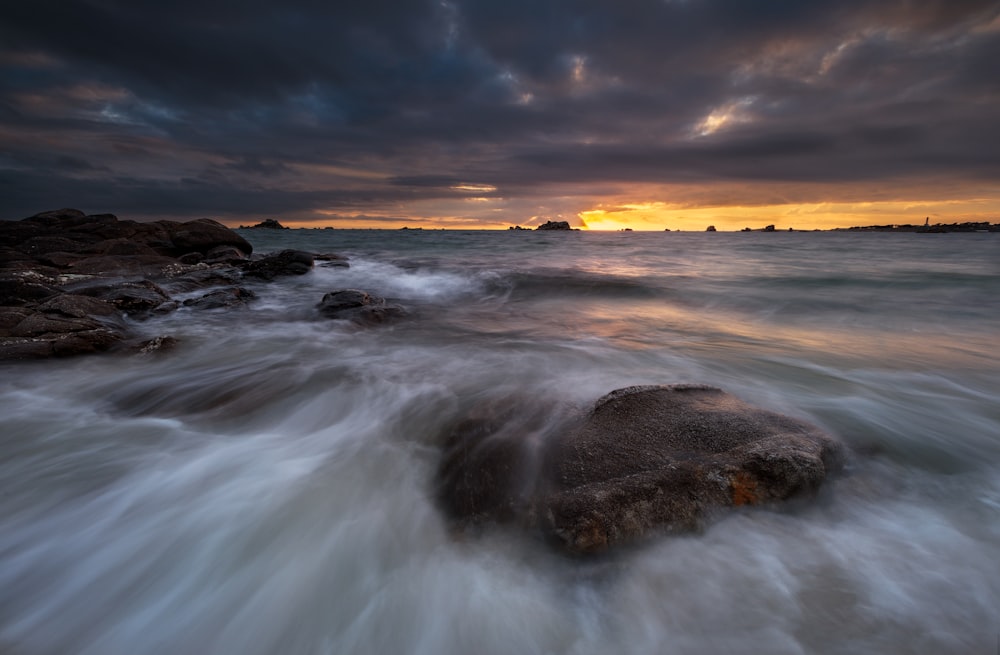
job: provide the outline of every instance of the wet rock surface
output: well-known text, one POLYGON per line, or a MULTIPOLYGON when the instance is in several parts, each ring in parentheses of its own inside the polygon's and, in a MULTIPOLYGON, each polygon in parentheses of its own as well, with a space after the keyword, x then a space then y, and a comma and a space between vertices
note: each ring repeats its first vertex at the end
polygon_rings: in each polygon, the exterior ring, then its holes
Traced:
POLYGON ((312 269, 314 264, 314 258, 311 253, 295 250, 286 250, 260 259, 247 262, 241 266, 245 275, 269 281, 279 276, 298 275, 304 275, 312 269))
POLYGON ((34 306, 0 307, 0 359, 31 359, 74 355, 105 351, 122 341, 128 336, 128 330, 114 307, 106 302, 91 297, 72 294, 60 294, 34 306))
POLYGON ((197 298, 185 300, 183 305, 197 309, 223 309, 244 306, 258 296, 253 291, 240 287, 229 287, 216 290, 197 298))
MULTIPOLYGON (((112 350, 123 344, 147 353, 154 341, 157 352, 177 343, 165 334, 152 341, 141 341, 134 320, 143 320, 184 307, 195 309, 228 309, 246 306, 257 294, 241 285, 242 280, 271 281, 280 276, 303 275, 313 269, 313 254, 291 250, 252 259, 252 245, 236 232, 213 220, 137 222, 119 219, 111 214, 87 214, 73 208, 44 212, 19 221, 0 221, 0 360, 46 358, 112 350), (188 294, 205 289, 204 294, 181 302, 171 294, 188 294)), ((374 323, 390 310, 382 305, 357 313, 374 323)), ((345 258, 325 254, 326 261, 347 266, 345 258)))
POLYGON ((440 498, 447 513, 463 525, 516 521, 540 530, 568 553, 594 554, 659 533, 696 530, 705 519, 727 508, 750 505, 766 505, 815 492, 829 473, 841 466, 843 445, 811 424, 749 405, 720 389, 695 384, 620 388, 597 401, 590 413, 554 427, 539 445, 537 433, 502 418, 458 427, 449 440, 439 473, 440 498))
POLYGON ((327 318, 347 320, 364 325, 373 325, 388 322, 401 317, 405 315, 405 311, 401 306, 389 303, 383 298, 372 295, 364 291, 355 289, 344 289, 330 292, 324 295, 317 307, 321 315, 327 318))

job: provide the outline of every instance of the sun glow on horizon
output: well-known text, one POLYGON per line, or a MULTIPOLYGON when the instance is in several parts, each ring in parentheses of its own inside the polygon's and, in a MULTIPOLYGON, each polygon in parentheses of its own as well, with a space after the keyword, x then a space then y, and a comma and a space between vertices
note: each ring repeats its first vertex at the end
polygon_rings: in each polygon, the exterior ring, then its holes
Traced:
POLYGON ((659 202, 627 203, 581 211, 578 216, 587 230, 620 230, 625 229, 659 231, 666 230, 705 231, 710 225, 721 231, 737 231, 745 228, 760 229, 773 224, 777 230, 808 230, 875 225, 922 224, 926 218, 932 223, 1000 221, 1000 198, 929 201, 828 202, 741 206, 692 207, 659 202))
MULTIPOLYGON (((778 231, 844 228, 860 226, 922 224, 977 222, 1000 223, 1000 194, 993 197, 988 193, 967 199, 847 201, 835 202, 796 202, 750 205, 700 204, 617 198, 593 199, 593 204, 586 203, 586 199, 563 196, 546 200, 545 205, 517 202, 497 196, 481 195, 483 187, 465 189, 461 198, 413 203, 352 213, 336 209, 324 209, 302 214, 269 216, 292 228, 396 229, 409 228, 466 230, 504 230, 518 225, 530 230, 550 220, 567 221, 571 227, 594 231, 704 231, 711 225, 718 231, 758 230, 773 224, 778 231)), ((224 217, 223 222, 232 226, 255 224, 267 217, 224 217)))

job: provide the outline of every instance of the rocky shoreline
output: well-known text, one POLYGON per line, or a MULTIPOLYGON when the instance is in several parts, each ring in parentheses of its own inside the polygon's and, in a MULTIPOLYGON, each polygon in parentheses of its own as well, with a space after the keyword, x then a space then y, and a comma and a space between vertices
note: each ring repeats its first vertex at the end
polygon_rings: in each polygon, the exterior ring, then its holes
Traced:
MULTIPOLYGON (((124 350, 146 353, 176 345, 176 339, 166 334, 143 340, 135 328, 137 323, 175 310, 182 306, 201 310, 243 307, 256 298, 256 293, 242 285, 246 281, 271 281, 278 277, 307 274, 319 260, 323 266, 350 266, 345 257, 288 250, 261 257, 253 254, 253 246, 236 232, 213 220, 135 222, 107 214, 87 215, 77 209, 62 209, 38 214, 19 221, 0 221, 0 361, 39 359, 124 350), (173 296, 200 290, 206 293, 179 301, 173 296)), ((318 300, 317 316, 372 324, 400 315, 404 311, 366 294, 366 312, 344 304, 335 310, 318 300)))

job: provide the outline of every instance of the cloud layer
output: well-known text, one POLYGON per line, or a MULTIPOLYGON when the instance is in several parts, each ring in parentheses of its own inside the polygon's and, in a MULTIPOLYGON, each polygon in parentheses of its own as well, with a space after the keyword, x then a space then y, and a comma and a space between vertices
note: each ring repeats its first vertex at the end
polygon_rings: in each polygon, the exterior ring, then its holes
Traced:
POLYGON ((238 220, 274 215, 324 223, 402 220, 458 226, 525 223, 631 201, 686 207, 824 202, 952 201, 972 197, 1000 200, 1000 75, 1000 3, 969 0, 859 2, 853 0, 751 3, 734 0, 511 0, 504 2, 382 0, 363 3, 104 0, 35 0, 6 7, 0 41, 0 218, 17 218, 65 204, 132 217, 218 217, 238 220))

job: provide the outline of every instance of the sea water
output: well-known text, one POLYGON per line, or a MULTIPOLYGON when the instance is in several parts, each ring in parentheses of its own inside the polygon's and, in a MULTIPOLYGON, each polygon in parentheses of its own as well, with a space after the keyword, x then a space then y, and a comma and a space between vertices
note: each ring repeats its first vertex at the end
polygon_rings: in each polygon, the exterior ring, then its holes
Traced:
POLYGON ((1000 628, 1000 238, 991 234, 758 233, 754 234, 289 230, 244 232, 260 253, 288 248, 348 255, 351 268, 318 266, 305 276, 245 284, 259 296, 246 310, 202 311, 186 308, 135 325, 142 334, 174 336, 180 345, 158 356, 114 355, 0 365, 0 654, 375 654, 994 653, 1000 628), (697 382, 719 386, 751 403, 816 423, 846 442, 852 453, 846 470, 809 502, 731 512, 694 534, 657 538, 597 559, 566 559, 532 536, 501 528, 464 539, 451 530, 434 501, 434 478, 447 428, 484 403, 584 410, 603 394, 625 385, 697 382), (359 288, 406 307, 406 319, 369 329, 319 316, 315 307, 326 291, 359 288))

